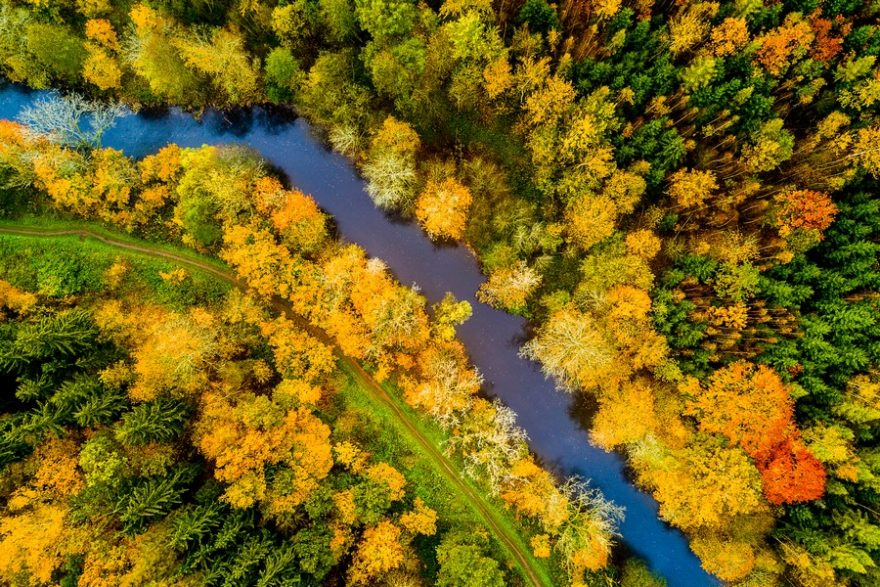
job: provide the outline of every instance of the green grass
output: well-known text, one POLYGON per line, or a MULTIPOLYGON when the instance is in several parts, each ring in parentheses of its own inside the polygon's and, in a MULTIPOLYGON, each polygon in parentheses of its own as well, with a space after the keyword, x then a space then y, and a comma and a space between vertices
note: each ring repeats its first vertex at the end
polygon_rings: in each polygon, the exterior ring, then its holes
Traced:
POLYGON ((0 276, 16 286, 49 297, 79 296, 99 293, 107 289, 106 271, 120 258, 124 258, 129 268, 118 285, 125 293, 133 293, 142 299, 179 309, 198 304, 212 305, 222 299, 231 286, 209 274, 187 267, 188 277, 179 284, 169 282, 159 275, 181 267, 179 263, 154 258, 144 254, 120 250, 93 239, 81 239, 78 235, 60 236, 51 238, 0 234, 0 276))
POLYGON ((204 255, 180 245, 144 239, 106 226, 98 222, 64 219, 46 215, 22 215, 13 220, 9 219, 0 219, 0 228, 26 229, 30 228, 43 231, 86 230, 92 233, 135 245, 148 245, 151 250, 162 251, 184 257, 198 263, 211 265, 220 271, 229 271, 228 266, 218 259, 208 255, 204 255))

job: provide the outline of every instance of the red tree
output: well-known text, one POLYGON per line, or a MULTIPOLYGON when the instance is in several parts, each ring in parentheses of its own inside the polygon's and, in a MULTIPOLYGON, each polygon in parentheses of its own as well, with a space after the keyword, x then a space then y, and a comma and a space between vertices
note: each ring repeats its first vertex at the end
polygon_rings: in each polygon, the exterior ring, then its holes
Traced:
POLYGON ((810 452, 799 438, 793 437, 778 445, 769 460, 757 464, 762 476, 765 497, 774 505, 811 501, 820 498, 824 493, 826 481, 826 472, 821 462, 810 452))

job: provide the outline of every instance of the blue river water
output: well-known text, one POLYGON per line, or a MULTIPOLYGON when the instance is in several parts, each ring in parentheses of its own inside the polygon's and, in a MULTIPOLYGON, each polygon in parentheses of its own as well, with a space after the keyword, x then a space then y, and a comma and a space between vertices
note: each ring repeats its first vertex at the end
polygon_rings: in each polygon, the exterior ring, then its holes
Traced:
MULTIPOLYGON (((160 113, 144 113, 123 117, 105 135, 103 145, 123 150, 129 156, 142 157, 171 142, 187 147, 235 142, 250 146, 288 176, 292 185, 313 196, 322 208, 334 216, 341 238, 360 244, 370 255, 383 259, 403 284, 416 284, 431 302, 439 301, 448 290, 473 306, 473 316, 457 330, 472 360, 485 378, 485 392, 500 399, 517 413, 519 425, 527 431, 531 448, 546 464, 563 475, 580 475, 626 511, 620 527, 621 541, 625 547, 647 561, 651 569, 665 578, 670 587, 697 587, 721 584, 703 570, 682 533, 658 519, 658 505, 651 496, 635 488, 626 476, 624 458, 590 445, 572 396, 556 390, 554 383, 542 375, 537 364, 517 356, 526 335, 526 320, 483 305, 474 295, 484 279, 472 254, 463 247, 435 246, 416 225, 390 217, 373 205, 357 172, 346 158, 327 149, 305 120, 276 115, 261 109, 230 113, 208 111, 198 120, 174 108, 160 113)), ((40 95, 11 84, 0 88, 0 118, 14 119, 22 108, 40 95)))

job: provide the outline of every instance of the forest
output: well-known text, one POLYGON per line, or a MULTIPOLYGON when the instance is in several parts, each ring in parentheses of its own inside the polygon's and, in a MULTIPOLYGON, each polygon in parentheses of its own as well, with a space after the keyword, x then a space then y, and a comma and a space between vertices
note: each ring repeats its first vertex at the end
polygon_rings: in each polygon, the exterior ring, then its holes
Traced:
POLYGON ((376 206, 417 225, 439 246, 464 245, 475 253, 485 277, 478 300, 529 320, 531 337, 520 348, 560 389, 591 405, 590 442, 625 456, 633 481, 657 500, 661 519, 684 533, 705 570, 730 586, 872 586, 880 583, 880 197, 880 4, 871 0, 561 0, 192 0, 0 0, 0 71, 11 83, 55 91, 0 127, 3 224, 95 231, 192 254, 231 271, 229 280, 170 263, 25 236, 0 235, 0 373, 5 393, 0 400, 0 577, 9 584, 377 584, 500 585, 533 583, 529 568, 554 585, 660 586, 640 561, 614 555, 619 508, 579 480, 567 480, 534 456, 512 410, 482 393, 482 378, 455 332, 472 308, 451 297, 432 305, 357 245, 338 239, 330 216, 245 147, 165 147, 140 160, 103 145, 102 137, 120 114, 180 107, 192 112, 260 106, 294 112, 319 128, 329 145, 355 163, 376 206), (440 439, 444 454, 527 549, 508 546, 440 475, 373 418, 366 377, 382 386, 440 439))

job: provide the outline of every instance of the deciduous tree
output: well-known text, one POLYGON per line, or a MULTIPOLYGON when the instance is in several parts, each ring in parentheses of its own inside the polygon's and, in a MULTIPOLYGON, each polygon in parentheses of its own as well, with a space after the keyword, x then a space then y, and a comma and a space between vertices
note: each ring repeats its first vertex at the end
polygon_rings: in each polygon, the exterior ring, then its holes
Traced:
POLYGON ((417 218, 424 229, 433 240, 447 238, 457 240, 462 238, 467 221, 469 208, 472 201, 470 190, 453 178, 448 178, 441 182, 429 181, 417 201, 415 213, 417 218))

